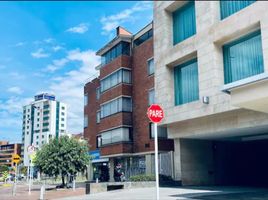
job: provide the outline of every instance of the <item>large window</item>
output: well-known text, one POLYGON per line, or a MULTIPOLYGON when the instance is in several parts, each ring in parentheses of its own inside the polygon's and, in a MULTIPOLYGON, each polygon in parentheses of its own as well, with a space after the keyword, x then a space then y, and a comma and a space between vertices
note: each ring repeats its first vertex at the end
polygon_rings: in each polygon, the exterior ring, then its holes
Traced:
POLYGON ((198 72, 197 59, 196 59, 189 61, 178 66, 174 68, 174 80, 175 86, 174 84, 175 92, 175 105, 179 105, 190 102, 195 101, 199 99, 199 91, 198 76, 198 72))
POLYGON ((87 128, 88 126, 88 115, 84 115, 84 128, 87 128))
POLYGON ((196 28, 195 9, 195 4, 193 0, 192 2, 188 3, 174 12, 173 13, 173 43, 174 45, 186 39, 195 34, 196 34, 196 28))
POLYGON ((131 71, 126 69, 121 69, 117 71, 108 76, 100 81, 101 92, 103 92, 115 86, 120 83, 124 82, 125 83, 131 83, 131 71))
POLYGON ((226 84, 252 76, 262 73, 264 70, 263 56, 262 49, 261 39, 261 35, 260 30, 256 32, 252 33, 241 38, 235 41, 230 43, 223 46, 224 68, 224 76, 226 84))
POLYGON ((101 106, 101 118, 107 117, 107 116, 120 112, 131 112, 132 110, 132 101, 130 97, 120 97, 122 98, 118 98, 102 105, 101 106))
POLYGON ((153 58, 147 61, 147 69, 148 75, 150 75, 154 73, 154 59, 153 58))
POLYGON ((225 0, 227 1, 222 0, 221 2, 220 0, 221 17, 221 19, 223 19, 233 14, 255 2, 257 1, 249 1, 245 0, 241 1, 229 1, 225 0))
POLYGON ((102 133, 101 136, 101 145, 105 145, 119 142, 130 141, 130 129, 128 128, 119 128, 111 130, 102 133))
POLYGON ((135 47, 138 46, 149 39, 152 38, 153 34, 153 29, 151 29, 136 39, 134 41, 134 45, 135 47))
POLYGON ((156 90, 153 89, 149 90, 148 95, 148 104, 151 105, 155 103, 155 91, 156 90))
POLYGON ((121 55, 130 55, 130 44, 127 42, 121 42, 115 46, 103 55, 101 59, 101 64, 103 65, 107 64, 116 58, 121 55))
MULTIPOLYGON (((159 127, 158 125, 157 130, 158 139, 159 138, 167 138, 167 128, 165 127, 159 127)), ((155 137, 154 124, 152 123, 150 123, 150 138, 154 138, 155 137)))

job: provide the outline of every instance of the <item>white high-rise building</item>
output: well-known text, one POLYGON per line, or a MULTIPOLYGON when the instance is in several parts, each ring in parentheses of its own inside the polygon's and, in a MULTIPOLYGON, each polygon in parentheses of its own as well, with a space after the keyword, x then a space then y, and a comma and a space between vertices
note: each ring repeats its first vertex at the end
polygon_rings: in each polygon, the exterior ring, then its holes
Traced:
POLYGON ((62 135, 66 134, 67 120, 67 108, 66 104, 60 102, 55 100, 55 96, 47 93, 43 93, 35 96, 33 102, 23 107, 23 117, 22 140, 23 145, 22 149, 24 166, 29 166, 29 157, 27 152, 27 148, 31 145, 37 148, 41 148, 44 144, 48 143, 51 138, 58 137, 62 135))

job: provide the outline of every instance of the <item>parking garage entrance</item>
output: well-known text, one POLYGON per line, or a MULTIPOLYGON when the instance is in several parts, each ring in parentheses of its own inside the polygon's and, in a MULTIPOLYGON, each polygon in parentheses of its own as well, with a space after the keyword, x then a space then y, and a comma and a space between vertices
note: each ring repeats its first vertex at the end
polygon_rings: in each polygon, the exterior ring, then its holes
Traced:
POLYGON ((261 135, 256 137, 249 137, 224 140, 208 140, 186 139, 180 139, 181 159, 181 177, 183 185, 219 185, 242 186, 268 186, 268 139, 262 139, 261 135))

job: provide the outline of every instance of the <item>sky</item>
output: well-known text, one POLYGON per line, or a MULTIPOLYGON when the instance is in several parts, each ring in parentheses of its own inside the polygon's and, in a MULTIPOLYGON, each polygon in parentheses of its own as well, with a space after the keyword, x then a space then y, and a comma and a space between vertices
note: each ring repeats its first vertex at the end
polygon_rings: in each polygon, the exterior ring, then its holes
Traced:
POLYGON ((115 28, 120 25, 124 27, 134 34, 146 25, 152 21, 152 2, 122 1, 61 2, 6 2, 2 1, 0 4, 0 64, 0 140, 8 140, 11 142, 21 142, 22 130, 22 106, 29 104, 33 101, 34 95, 44 92, 48 92, 56 95, 56 99, 68 105, 68 119, 67 131, 70 133, 79 133, 83 131, 83 88, 86 81, 92 79, 98 75, 98 71, 94 69, 100 62, 100 58, 94 53, 115 37, 115 28))

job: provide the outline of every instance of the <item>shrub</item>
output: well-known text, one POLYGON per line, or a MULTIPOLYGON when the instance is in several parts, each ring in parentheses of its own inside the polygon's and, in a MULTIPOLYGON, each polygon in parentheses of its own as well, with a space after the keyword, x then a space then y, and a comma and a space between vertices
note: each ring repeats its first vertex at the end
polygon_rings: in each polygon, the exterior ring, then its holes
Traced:
POLYGON ((150 181, 155 181, 155 175, 150 175, 140 174, 142 175, 138 175, 132 176, 130 177, 130 181, 135 182, 150 181))

